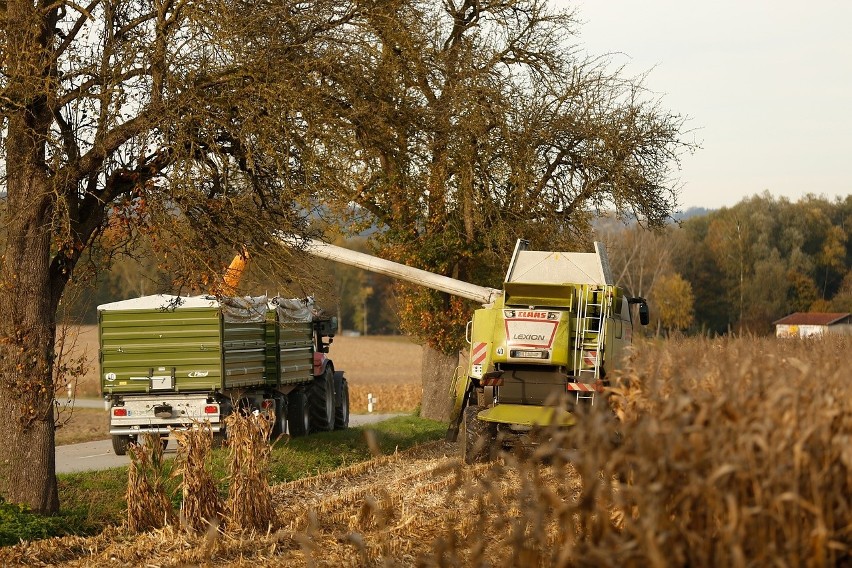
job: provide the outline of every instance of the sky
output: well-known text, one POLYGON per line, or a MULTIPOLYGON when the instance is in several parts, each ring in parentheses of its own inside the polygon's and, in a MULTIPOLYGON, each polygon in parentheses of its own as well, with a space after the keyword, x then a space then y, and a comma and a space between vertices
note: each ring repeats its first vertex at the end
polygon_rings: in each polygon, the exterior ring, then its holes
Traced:
POLYGON ((795 201, 809 192, 831 198, 852 194, 852 2, 836 0, 793 1, 789 0, 723 0, 699 2, 692 0, 551 0, 559 7, 576 8, 580 21, 578 45, 594 55, 610 54, 613 65, 625 65, 630 76, 649 71, 644 85, 661 98, 663 109, 686 116, 687 139, 698 142, 702 148, 683 157, 680 171, 673 172, 681 186, 679 208, 731 206, 749 196, 766 192, 795 201))

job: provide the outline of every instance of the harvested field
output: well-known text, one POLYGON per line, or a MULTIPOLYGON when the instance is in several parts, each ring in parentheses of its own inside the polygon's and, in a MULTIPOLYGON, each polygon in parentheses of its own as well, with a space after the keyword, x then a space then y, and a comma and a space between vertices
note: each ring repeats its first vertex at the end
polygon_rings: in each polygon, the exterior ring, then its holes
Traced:
POLYGON ((766 339, 688 340, 642 344, 611 393, 621 422, 602 405, 580 418, 578 427, 549 433, 549 440, 520 460, 507 454, 489 464, 462 466, 452 445, 436 443, 272 488, 278 521, 269 531, 257 534, 233 532, 191 538, 166 529, 135 536, 118 527, 92 538, 69 537, 0 549, 0 564, 89 566, 115 562, 132 565, 333 566, 436 566, 479 565, 506 566, 669 566, 849 566, 852 560, 852 386, 849 369, 852 338, 802 341, 766 339))

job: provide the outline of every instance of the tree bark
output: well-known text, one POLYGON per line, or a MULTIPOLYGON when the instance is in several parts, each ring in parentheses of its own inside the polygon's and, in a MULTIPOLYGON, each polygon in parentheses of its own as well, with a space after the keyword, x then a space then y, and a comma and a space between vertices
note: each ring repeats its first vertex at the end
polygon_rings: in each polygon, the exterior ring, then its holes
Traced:
POLYGON ((449 421, 453 403, 452 399, 453 395, 450 390, 454 374, 459 364, 459 356, 447 355, 424 344, 422 362, 422 382, 423 394, 421 406, 421 417, 445 422, 449 421))
POLYGON ((6 47, 8 56, 4 70, 8 78, 5 94, 9 101, 5 147, 6 193, 4 220, 5 240, 3 254, 0 258, 0 429, 3 433, 3 442, 0 446, 0 496, 11 502, 23 504, 40 513, 52 513, 58 511, 58 494, 55 474, 53 384, 55 321, 58 298, 68 273, 61 261, 51 270, 51 243, 56 195, 47 164, 46 147, 53 115, 50 107, 52 67, 46 64, 48 48, 53 42, 57 13, 56 7, 46 12, 26 0, 17 0, 6 5, 8 22, 14 22, 7 36, 6 47))
POLYGON ((9 209, 6 244, 0 268, 0 426, 5 438, 0 447, 0 495, 8 501, 23 504, 40 513, 52 513, 58 511, 58 495, 55 473, 53 387, 52 367, 54 359, 55 317, 56 308, 51 280, 51 224, 53 208, 52 187, 45 171, 37 166, 38 151, 37 136, 27 118, 22 113, 10 120, 7 144, 7 205, 9 209))

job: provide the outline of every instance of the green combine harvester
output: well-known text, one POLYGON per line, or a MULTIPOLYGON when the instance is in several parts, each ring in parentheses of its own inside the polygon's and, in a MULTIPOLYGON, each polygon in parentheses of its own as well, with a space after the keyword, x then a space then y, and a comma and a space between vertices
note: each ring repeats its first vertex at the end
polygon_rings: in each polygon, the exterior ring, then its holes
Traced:
POLYGON ((638 304, 640 320, 644 326, 648 321, 648 306, 643 298, 629 297, 622 288, 615 286, 603 244, 595 243, 595 253, 531 251, 526 241, 518 240, 501 290, 479 286, 317 241, 308 242, 308 253, 480 302, 484 307, 475 311, 467 329, 467 339, 470 345, 468 368, 453 378, 454 407, 448 438, 455 441, 461 428, 465 428, 462 447, 467 463, 486 459, 498 437, 502 445, 528 442, 529 433, 537 426, 554 425, 573 426, 578 405, 594 405, 608 384, 607 372, 619 365, 632 338, 633 324, 631 305, 638 304))

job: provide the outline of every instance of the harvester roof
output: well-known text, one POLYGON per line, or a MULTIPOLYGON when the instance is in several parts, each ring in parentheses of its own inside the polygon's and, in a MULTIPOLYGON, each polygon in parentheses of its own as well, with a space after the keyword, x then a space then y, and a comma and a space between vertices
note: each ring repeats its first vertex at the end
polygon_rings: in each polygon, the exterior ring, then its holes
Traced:
POLYGON ((579 284, 614 285, 614 283, 605 249, 602 243, 595 242, 596 253, 588 253, 523 250, 520 246, 516 249, 506 277, 506 283, 579 284))

